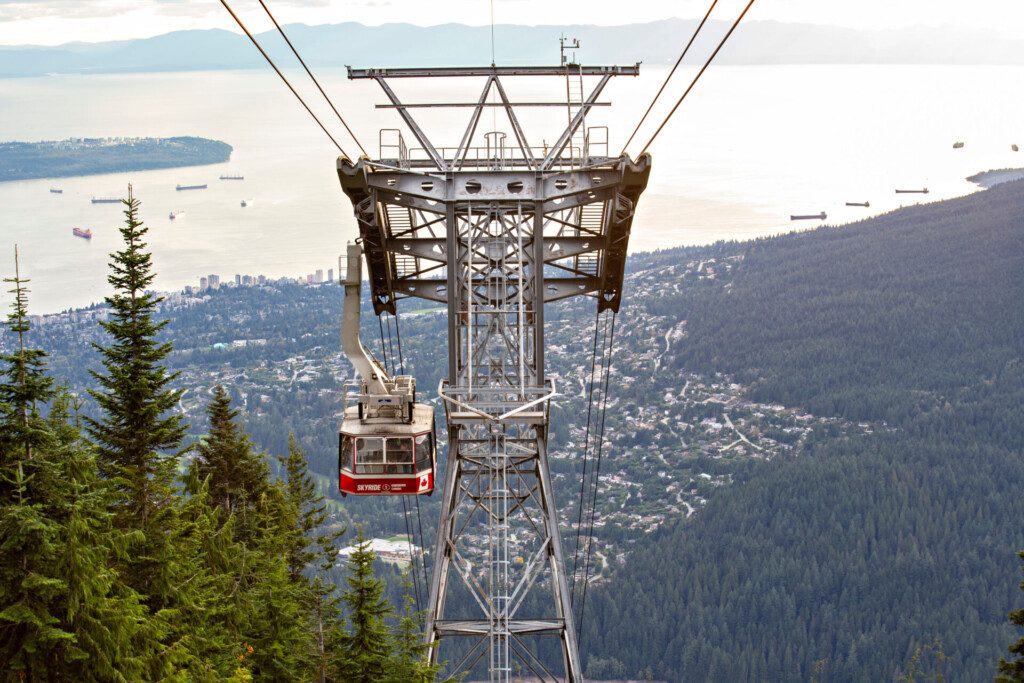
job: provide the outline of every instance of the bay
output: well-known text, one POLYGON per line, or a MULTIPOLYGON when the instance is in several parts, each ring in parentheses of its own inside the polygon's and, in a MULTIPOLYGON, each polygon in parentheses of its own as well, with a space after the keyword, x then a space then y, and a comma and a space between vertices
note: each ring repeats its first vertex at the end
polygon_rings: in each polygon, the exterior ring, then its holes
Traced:
MULTIPOLYGON (((64 76, 0 80, 0 138, 29 141, 73 137, 196 135, 227 141, 235 150, 229 163, 201 167, 0 183, 0 273, 11 274, 13 244, 20 245, 23 273, 32 279, 32 312, 47 313, 97 302, 110 291, 105 279, 108 254, 118 247, 121 206, 89 203, 92 196, 123 196, 130 182, 141 201, 157 272, 156 289, 175 290, 213 272, 228 280, 236 273, 292 277, 336 266, 336 257, 357 234, 350 204, 339 188, 335 171, 337 152, 271 71, 206 72, 64 76), (91 242, 71 236, 72 227, 93 228, 91 242), (207 190, 176 192, 178 184, 207 183, 207 190), (221 174, 242 174, 245 181, 218 181, 221 174)), ((631 239, 633 251, 755 237, 819 225, 822 221, 790 222, 790 214, 828 213, 828 224, 845 223, 919 201, 934 201, 978 190, 965 177, 984 169, 1024 166, 1012 143, 1024 144, 1023 66, 896 66, 713 66, 650 148, 654 163, 650 186, 640 203, 631 239), (925 188, 929 195, 895 195, 895 188, 925 188), (845 207, 846 201, 870 201, 871 208, 845 207)), ((373 108, 386 99, 372 81, 348 81, 344 68, 321 70, 317 73, 369 153, 377 156, 379 129, 401 127, 395 111, 373 108)), ((595 109, 587 125, 609 127, 612 154, 618 151, 666 74, 665 69, 642 67, 640 78, 615 78, 600 99, 614 105, 595 109)), ((483 83, 473 79, 447 79, 427 84, 396 80, 393 87, 407 101, 475 100, 483 83)), ((416 112, 433 140, 454 147, 470 110, 416 112)), ((534 144, 551 143, 565 122, 565 109, 523 110, 523 124, 534 144)), ((559 79, 520 79, 507 82, 512 101, 564 98, 564 82, 559 79)), ((696 70, 682 68, 636 140, 644 143, 696 70)), ((286 71, 351 155, 359 151, 298 72, 286 71)), ((510 130, 497 111, 485 114, 480 130, 510 130)), ((635 155, 643 145, 634 141, 628 150, 635 155)))

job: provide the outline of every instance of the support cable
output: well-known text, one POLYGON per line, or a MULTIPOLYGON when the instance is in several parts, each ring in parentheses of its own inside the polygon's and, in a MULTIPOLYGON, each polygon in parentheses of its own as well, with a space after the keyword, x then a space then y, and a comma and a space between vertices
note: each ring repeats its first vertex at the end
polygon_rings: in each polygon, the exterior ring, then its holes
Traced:
POLYGON ((421 612, 421 605, 419 583, 416 568, 416 559, 413 550, 413 538, 410 524, 407 504, 405 499, 406 495, 401 496, 406 530, 408 547, 410 556, 410 578, 413 584, 414 590, 416 609, 417 613, 421 612))
POLYGON ((341 154, 347 157, 349 156, 327 129, 317 116, 313 112, 305 101, 299 94, 269 56, 253 35, 231 8, 226 0, 221 0, 221 3, 253 44, 259 51, 292 93, 299 101, 305 109, 331 141, 341 154))
POLYGON ((388 317, 386 327, 387 325, 387 336, 389 353, 391 357, 392 365, 392 378, 398 374, 397 359, 394 348, 391 326, 391 317, 388 317))
POLYGON ((673 75, 682 62, 690 48, 701 31, 717 3, 718 0, 712 0, 709 8, 692 35, 653 99, 623 147, 620 156, 625 154, 627 148, 634 138, 642 125, 665 89, 673 75))
POLYGON ((388 360, 387 347, 384 341, 384 334, 382 317, 378 315, 380 342, 384 363, 384 368, 386 372, 393 375, 393 368, 389 369, 388 364, 388 360))
MULTIPOLYGON (((590 560, 593 543, 593 532, 599 483, 600 468, 603 454, 605 420, 607 404, 609 380, 614 346, 615 325, 617 313, 613 312, 612 316, 607 358, 608 363, 605 369, 604 386, 600 416, 600 425, 597 443, 597 450, 593 494, 589 524, 587 549, 582 590, 582 594, 578 635, 578 639, 582 638, 583 626, 585 618, 585 610, 587 589, 589 582, 590 560)), ((578 642, 579 647, 583 642, 578 642)))
POLYGON ((414 496, 416 507, 417 524, 419 528, 419 532, 421 555, 420 554, 425 592, 429 591, 430 583, 428 579, 427 569, 425 564, 426 560, 425 550, 426 546, 425 536, 423 531, 422 518, 420 511, 419 495, 414 496))
POLYGON ((363 154, 365 156, 369 156, 365 149, 359 141, 321 85, 279 24, 263 0, 259 0, 259 2, 272 22, 295 56, 301 64, 339 120, 363 154))
POLYGON ((685 91, 680 97, 669 113, 643 148, 638 156, 642 156, 648 149, 658 135, 710 65, 719 52, 746 14, 754 2, 754 0, 749 1, 717 46, 685 91))
MULTIPOLYGON (((571 602, 574 602, 580 544, 581 529, 583 525, 583 511, 585 504, 585 486, 587 474, 587 466, 589 454, 590 428, 595 386, 594 381, 596 363, 598 336, 598 332, 600 325, 600 312, 595 314, 594 325, 593 346, 592 350, 588 400, 584 450, 583 455, 583 470, 578 501, 578 511, 576 529, 575 545, 573 561, 572 579, 570 589, 571 602)), ((602 350, 605 343, 602 339, 602 350)))
POLYGON ((402 349, 400 330, 400 317, 396 311, 395 317, 395 328, 397 340, 399 365, 400 367, 400 374, 405 374, 406 370, 402 349))

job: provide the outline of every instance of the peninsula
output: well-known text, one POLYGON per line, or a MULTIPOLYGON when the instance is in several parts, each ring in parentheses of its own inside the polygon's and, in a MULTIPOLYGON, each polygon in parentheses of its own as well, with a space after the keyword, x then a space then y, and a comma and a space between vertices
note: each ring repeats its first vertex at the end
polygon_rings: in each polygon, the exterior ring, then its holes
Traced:
POLYGON ((220 141, 197 137, 147 138, 118 138, 71 138, 59 141, 21 142, 0 142, 0 182, 41 178, 52 178, 171 168, 219 163, 227 161, 232 153, 232 146, 220 141))

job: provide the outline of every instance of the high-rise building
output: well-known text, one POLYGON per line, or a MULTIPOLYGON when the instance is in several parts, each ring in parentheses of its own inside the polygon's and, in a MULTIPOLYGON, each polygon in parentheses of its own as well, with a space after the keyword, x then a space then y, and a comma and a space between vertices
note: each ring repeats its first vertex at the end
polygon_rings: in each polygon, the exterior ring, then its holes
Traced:
POLYGON ((261 286, 265 285, 267 281, 266 276, 262 274, 258 276, 257 281, 260 286, 261 286))
POLYGON ((236 273, 235 276, 235 285, 237 286, 241 286, 242 282, 242 277, 241 275, 236 273))
POLYGON ((305 280, 306 284, 313 284, 314 276, 313 274, 307 274, 305 280))
POLYGON ((327 281, 330 282, 334 282, 334 270, 335 269, 331 268, 327 270, 327 281))
POLYGON ((213 274, 208 275, 209 289, 218 289, 220 285, 220 279, 219 275, 213 274))
POLYGON ((206 277, 201 277, 200 280, 200 291, 204 291, 208 289, 209 285, 208 278, 206 277))
POLYGON ((314 274, 313 280, 314 284, 323 284, 323 269, 317 269, 314 274))

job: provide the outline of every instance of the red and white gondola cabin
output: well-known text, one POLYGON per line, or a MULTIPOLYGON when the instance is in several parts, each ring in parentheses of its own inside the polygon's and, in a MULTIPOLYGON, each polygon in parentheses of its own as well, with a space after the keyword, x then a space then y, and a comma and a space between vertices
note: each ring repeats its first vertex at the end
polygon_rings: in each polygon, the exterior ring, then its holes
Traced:
POLYGON ((436 449, 432 408, 422 404, 412 404, 412 422, 399 422, 360 417, 358 405, 347 408, 339 434, 339 486, 343 495, 411 495, 432 493, 436 468, 436 449))

